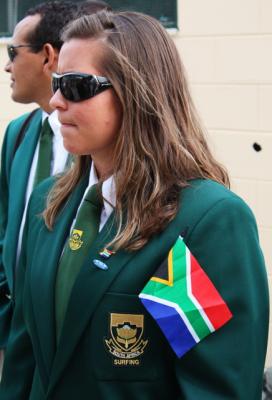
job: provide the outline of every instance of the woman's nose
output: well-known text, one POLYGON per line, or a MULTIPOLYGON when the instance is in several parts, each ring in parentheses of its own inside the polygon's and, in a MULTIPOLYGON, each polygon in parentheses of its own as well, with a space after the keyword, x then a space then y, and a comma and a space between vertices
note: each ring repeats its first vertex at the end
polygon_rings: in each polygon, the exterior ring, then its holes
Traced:
POLYGON ((49 102, 50 107, 53 109, 66 109, 67 107, 67 102, 63 96, 62 95, 59 89, 53 94, 49 102))

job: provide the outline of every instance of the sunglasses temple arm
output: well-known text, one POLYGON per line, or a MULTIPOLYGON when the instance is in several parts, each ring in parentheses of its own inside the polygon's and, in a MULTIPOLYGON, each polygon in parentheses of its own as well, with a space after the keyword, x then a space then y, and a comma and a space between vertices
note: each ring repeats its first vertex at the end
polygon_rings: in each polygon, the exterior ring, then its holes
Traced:
POLYGON ((110 87, 113 85, 109 82, 104 82, 106 83, 100 83, 101 87, 104 88, 110 87))

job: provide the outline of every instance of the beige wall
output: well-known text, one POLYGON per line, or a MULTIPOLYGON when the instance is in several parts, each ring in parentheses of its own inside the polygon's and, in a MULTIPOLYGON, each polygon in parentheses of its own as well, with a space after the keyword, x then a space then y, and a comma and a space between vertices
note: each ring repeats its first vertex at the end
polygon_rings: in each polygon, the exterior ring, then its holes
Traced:
MULTIPOLYGON (((262 245, 266 261, 270 284, 272 289, 272 258, 271 254, 272 226, 272 111, 272 0, 181 0, 179 9, 181 33, 175 38, 189 75, 192 91, 204 122, 209 131, 210 141, 218 157, 227 167, 231 176, 233 190, 242 196, 250 205, 256 216, 262 245), (255 141, 263 148, 257 153, 252 146, 255 141)), ((271 331, 266 365, 272 365, 272 333, 271 331)))
MULTIPOLYGON (((270 287, 272 287, 272 262, 271 249, 272 227, 272 213, 270 208, 272 203, 272 126, 272 59, 272 0, 178 0, 180 32, 173 35, 187 69, 193 94, 203 120, 209 132, 210 142, 219 159, 227 166, 232 178, 232 188, 248 202, 256 216, 270 280, 270 287), (263 148, 257 153, 252 146, 255 141, 263 148)), ((7 74, 1 72, 6 59, 5 46, 0 43, 0 139, 3 133, 4 127, 10 119, 34 107, 12 103, 7 74)), ((271 335, 267 363, 272 365, 272 333, 271 335)))

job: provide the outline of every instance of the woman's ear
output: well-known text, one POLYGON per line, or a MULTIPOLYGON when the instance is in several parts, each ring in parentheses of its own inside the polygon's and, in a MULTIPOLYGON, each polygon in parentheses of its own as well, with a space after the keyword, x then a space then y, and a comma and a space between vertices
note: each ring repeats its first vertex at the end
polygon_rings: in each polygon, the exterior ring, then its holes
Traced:
POLYGON ((51 44, 47 43, 43 45, 43 53, 44 59, 43 64, 44 72, 50 75, 51 77, 52 72, 55 72, 57 68, 58 59, 59 53, 58 49, 54 48, 51 44))

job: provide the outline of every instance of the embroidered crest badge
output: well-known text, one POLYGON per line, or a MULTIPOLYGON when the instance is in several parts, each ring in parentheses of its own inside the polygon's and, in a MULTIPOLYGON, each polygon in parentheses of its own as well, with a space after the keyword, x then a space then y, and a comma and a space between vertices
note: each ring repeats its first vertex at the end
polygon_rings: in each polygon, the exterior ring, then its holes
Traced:
POLYGON ((70 249, 74 251, 80 249, 83 243, 82 239, 81 241, 82 234, 83 236, 83 231, 74 229, 73 230, 70 236, 69 241, 69 245, 70 249))
POLYGON ((139 365, 140 361, 139 357, 143 354, 148 341, 143 339, 144 329, 144 315, 138 314, 122 314, 110 313, 110 325, 109 330, 111 338, 105 339, 105 342, 107 349, 114 357, 113 364, 120 366, 124 366, 128 365, 133 366, 139 365))

